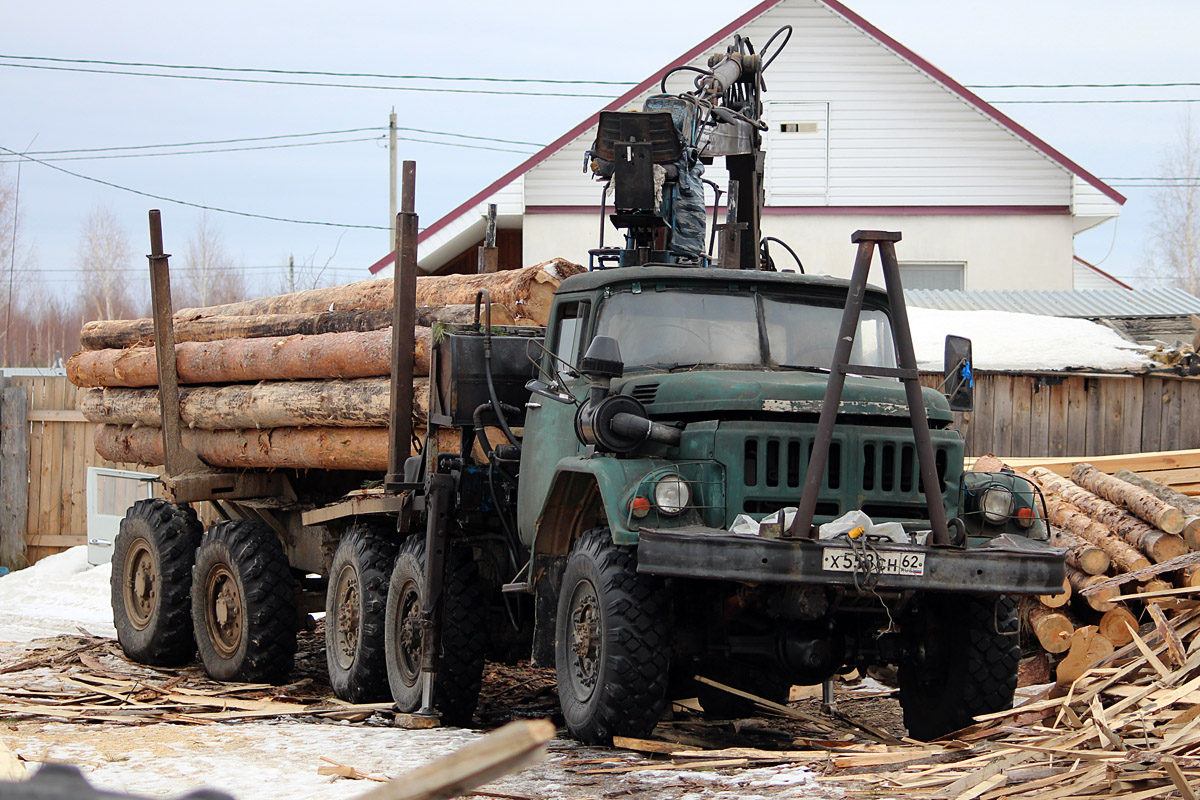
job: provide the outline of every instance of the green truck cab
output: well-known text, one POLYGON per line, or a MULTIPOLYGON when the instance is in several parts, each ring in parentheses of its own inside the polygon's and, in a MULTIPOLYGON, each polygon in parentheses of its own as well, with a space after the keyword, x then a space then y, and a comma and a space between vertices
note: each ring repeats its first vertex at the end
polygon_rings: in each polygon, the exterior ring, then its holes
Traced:
MULTIPOLYGON (((916 736, 938 736, 1011 703, 1018 653, 1014 595, 1059 592, 1063 579, 1062 552, 1050 547, 1029 486, 1012 474, 964 473, 964 445, 945 397, 931 388, 923 391, 944 507, 955 532, 954 547, 932 547, 904 389, 894 377, 848 377, 813 521, 824 524, 854 510, 904 533, 893 541, 870 535, 813 540, 788 538, 780 525, 751 533, 730 531, 798 504, 804 482, 848 281, 785 273, 650 266, 591 271, 566 280, 558 290, 525 417, 517 506, 520 541, 531 550, 529 587, 536 595, 535 659, 557 666, 564 715, 572 733, 587 742, 647 733, 664 710, 669 691, 698 693, 707 710, 736 711, 737 698, 692 679, 698 674, 778 702, 793 683, 817 684, 854 667, 897 663, 907 726, 916 736), (609 347, 608 358, 594 358, 596 341, 609 347)), ((870 289, 855 337, 854 364, 896 366, 887 294, 870 289)))

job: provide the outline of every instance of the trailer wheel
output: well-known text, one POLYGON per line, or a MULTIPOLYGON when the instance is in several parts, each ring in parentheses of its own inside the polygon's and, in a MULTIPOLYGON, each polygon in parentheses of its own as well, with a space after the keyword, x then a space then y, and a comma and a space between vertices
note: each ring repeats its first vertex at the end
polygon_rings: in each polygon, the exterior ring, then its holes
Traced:
MULTIPOLYGON (((442 603, 441 651, 433 688, 433 703, 446 723, 466 726, 472 721, 481 687, 487 637, 486 624, 486 597, 476 564, 469 548, 452 544, 448 547, 442 603)), ((400 547, 391 576, 387 597, 385 628, 385 647, 388 681, 394 701, 401 712, 413 712, 421 708, 422 694, 421 663, 424 639, 420 618, 426 549, 424 535, 418 534, 408 538, 400 547)))
POLYGON ((190 596, 193 562, 202 531, 194 511, 188 506, 176 505, 155 497, 137 501, 127 512, 114 543, 111 578, 111 600, 118 640, 125 655, 135 662, 163 666, 175 666, 187 663, 196 652, 190 614, 190 596))
POLYGON ((555 655, 560 704, 570 734, 588 744, 609 744, 615 734, 640 738, 649 734, 664 713, 669 676, 670 636, 670 595, 660 579, 636 573, 636 549, 614 545, 608 528, 595 528, 574 541, 563 575, 557 613, 555 655))
POLYGON ((388 697, 387 665, 384 653, 385 612, 389 579, 398 548, 396 543, 387 537, 387 530, 381 526, 358 524, 349 528, 340 540, 331 564, 326 600, 325 639, 329 680, 336 696, 352 703, 370 702, 388 697))
POLYGON ((200 656, 208 676, 219 681, 282 682, 290 672, 297 647, 295 585, 282 546, 272 530, 263 523, 250 520, 230 520, 216 523, 207 531, 197 551, 192 586, 192 618, 200 656))
POLYGON ((1020 653, 1016 599, 1008 596, 948 596, 931 599, 918 613, 916 621, 917 634, 909 647, 915 650, 900 666, 898 679, 905 724, 911 736, 924 740, 933 739, 973 724, 973 716, 1010 709, 1017 681, 1017 671, 1020 653))

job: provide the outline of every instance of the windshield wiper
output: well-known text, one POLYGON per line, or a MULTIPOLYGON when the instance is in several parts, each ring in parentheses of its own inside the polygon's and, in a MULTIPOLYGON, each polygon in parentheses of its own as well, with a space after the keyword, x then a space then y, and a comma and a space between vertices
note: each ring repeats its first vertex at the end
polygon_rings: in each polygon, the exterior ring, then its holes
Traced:
POLYGON ((671 373, 683 370, 692 369, 702 366, 705 362, 677 362, 661 367, 664 371, 671 373))
POLYGON ((827 368, 804 365, 777 364, 776 367, 781 370, 798 371, 822 374, 829 374, 830 370, 827 368))

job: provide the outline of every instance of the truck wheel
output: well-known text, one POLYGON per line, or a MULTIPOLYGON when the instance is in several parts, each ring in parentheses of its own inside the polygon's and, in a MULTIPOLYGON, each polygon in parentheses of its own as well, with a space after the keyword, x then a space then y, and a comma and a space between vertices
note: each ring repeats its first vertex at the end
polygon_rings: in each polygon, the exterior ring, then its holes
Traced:
POLYGON ((636 549, 614 545, 608 528, 596 528, 584 534, 573 544, 563 575, 557 610, 555 657, 560 704, 570 734, 586 744, 608 744, 614 735, 641 737, 648 735, 664 713, 669 676, 670 636, 670 595, 660 579, 636 573, 636 549))
POLYGON ((156 498, 136 501, 122 521, 114 545, 110 583, 114 623, 122 650, 133 661, 149 665, 175 666, 187 663, 196 651, 190 615, 191 570, 202 531, 195 513, 189 506, 176 505, 156 498))
MULTIPOLYGON (((433 703, 445 722, 454 725, 468 725, 473 717, 481 687, 487 637, 485 594, 470 548, 451 544, 448 548, 442 602, 441 651, 433 687, 433 703)), ((392 572, 387 596, 384 640, 388 681, 394 701, 401 712, 414 712, 420 708, 422 699, 421 663, 424 639, 420 620, 423 578, 425 571, 425 537, 419 534, 410 537, 401 545, 392 572)))
MULTIPOLYGON (((787 704, 790 694, 791 682, 776 671, 760 665, 735 660, 707 661, 701 666, 699 674, 716 681, 780 704, 787 704)), ((694 688, 705 716, 720 719, 742 718, 759 713, 759 707, 752 701, 698 682, 694 688)))
POLYGON ((1017 681, 1017 671, 1020 653, 1016 599, 1005 596, 950 596, 934 600, 921 611, 917 623, 916 652, 900 666, 898 679, 905 724, 911 736, 924 740, 934 739, 972 724, 974 716, 1011 708, 1017 681))
POLYGON ((252 520, 229 520, 216 523, 206 533, 197 552, 192 584, 192 618, 199 652, 207 674, 216 681, 282 682, 290 672, 297 647, 296 628, 295 584, 280 542, 268 525, 252 520))
POLYGON ((384 622, 389 578, 398 548, 395 542, 388 539, 384 527, 358 524, 349 528, 340 540, 331 564, 326 600, 325 634, 326 658, 330 683, 337 697, 352 703, 370 702, 388 696, 387 667, 384 652, 384 622))

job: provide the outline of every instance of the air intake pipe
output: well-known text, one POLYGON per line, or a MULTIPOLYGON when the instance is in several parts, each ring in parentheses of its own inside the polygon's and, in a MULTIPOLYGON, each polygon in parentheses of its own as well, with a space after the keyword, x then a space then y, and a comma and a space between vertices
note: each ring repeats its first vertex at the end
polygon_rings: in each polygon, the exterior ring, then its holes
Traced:
POLYGON ((611 393, 611 380, 624 374, 618 342, 611 337, 597 335, 590 345, 580 364, 580 372, 590 380, 591 384, 588 397, 575 416, 575 430, 580 443, 595 446, 599 451, 626 454, 632 452, 648 440, 676 447, 680 443, 681 429, 673 425, 652 421, 641 402, 629 396, 611 393))

